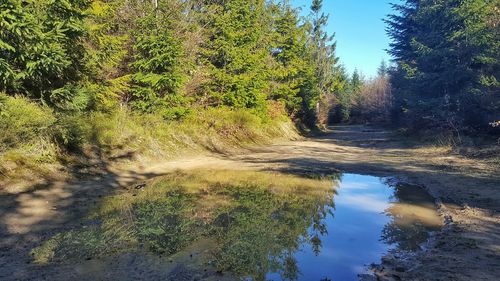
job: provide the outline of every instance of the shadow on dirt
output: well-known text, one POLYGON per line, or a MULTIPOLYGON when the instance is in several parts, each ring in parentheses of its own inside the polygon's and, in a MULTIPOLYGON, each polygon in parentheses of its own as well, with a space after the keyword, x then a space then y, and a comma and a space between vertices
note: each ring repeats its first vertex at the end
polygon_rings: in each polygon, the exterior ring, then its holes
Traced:
POLYGON ((80 221, 76 219, 86 215, 89 209, 97 205, 101 198, 116 192, 129 185, 142 180, 155 177, 162 174, 144 173, 131 171, 118 175, 110 169, 110 162, 119 159, 130 159, 134 157, 133 153, 107 159, 98 152, 98 157, 93 159, 92 172, 89 176, 86 172, 83 180, 77 180, 83 175, 82 170, 87 167, 77 166, 70 168, 71 178, 75 179, 69 183, 56 181, 47 184, 32 186, 28 191, 12 194, 0 194, 0 280, 46 280, 45 273, 42 267, 31 264, 30 250, 38 245, 44 240, 58 232, 73 228, 80 221))

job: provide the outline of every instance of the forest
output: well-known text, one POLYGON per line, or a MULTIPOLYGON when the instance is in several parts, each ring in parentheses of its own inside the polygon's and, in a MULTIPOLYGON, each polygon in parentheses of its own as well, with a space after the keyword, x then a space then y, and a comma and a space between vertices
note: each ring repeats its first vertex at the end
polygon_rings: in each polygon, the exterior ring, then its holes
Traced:
MULTIPOLYGON (((354 230, 358 236, 376 219, 374 246, 381 242, 390 255, 377 255, 375 259, 348 265, 357 269, 368 264, 378 280, 472 280, 495 280, 499 273, 500 194, 498 190, 500 161, 500 2, 496 0, 395 0, 383 20, 390 43, 387 50, 390 60, 381 60, 376 74, 370 76, 357 69, 348 69, 337 48, 337 38, 328 26, 336 12, 327 9, 328 1, 310 0, 302 8, 287 0, 0 0, 0 249, 6 249, 0 259, 0 280, 67 280, 68 276, 87 274, 82 280, 108 280, 94 270, 76 272, 73 266, 102 262, 109 276, 122 276, 124 280, 204 280, 198 276, 232 276, 222 280, 312 280, 300 274, 298 254, 305 245, 312 247, 311 256, 321 256, 322 240, 329 244, 327 228, 336 222, 333 213, 348 207, 366 221, 352 217, 335 230, 354 230), (211 254, 209 261, 198 262, 189 251, 200 242, 211 254), (133 278, 138 271, 128 265, 137 262, 150 269, 151 277, 133 278), (174 264, 189 264, 195 268, 174 268, 171 279, 158 277, 174 264), (417 252, 403 257, 389 251, 398 247, 417 252), (158 269, 150 254, 167 264, 158 269), (133 251, 133 263, 119 255, 133 251), (376 187, 381 193, 357 194, 376 187), (383 217, 362 217, 371 212, 383 217)), ((363 257, 369 253, 351 236, 341 245, 349 248, 345 254, 363 257), (348 247, 355 244, 363 251, 357 254, 348 247)), ((376 280, 357 276, 345 280, 376 280)), ((314 280, 332 281, 326 274, 314 280)), ((309 274, 321 272, 313 268, 309 274)))
MULTIPOLYGON (((333 92, 340 92, 345 83, 335 52, 334 39, 323 30, 328 18, 321 10, 322 1, 314 1, 308 18, 302 18, 297 10, 285 2, 247 1, 65 1, 10 1, 1 2, 0 27, 0 92, 1 128, 0 147, 3 162, 50 162, 61 154, 80 152, 86 147, 97 147, 101 150, 111 150, 139 142, 147 136, 164 144, 176 138, 165 131, 179 130, 179 134, 203 135, 203 131, 215 128, 215 135, 237 134, 238 128, 259 131, 277 119, 289 118, 304 129, 316 128, 319 119, 327 120, 329 102, 333 92), (192 134, 195 127, 200 129, 192 134)), ((244 134, 242 138, 252 138, 244 134)))
POLYGON ((291 6, 287 1, 242 0, 222 1, 189 0, 185 1, 101 1, 81 0, 41 1, 3 0, 1 4, 0 25, 0 76, 1 144, 2 158, 8 150, 34 150, 33 144, 43 138, 46 146, 56 146, 55 150, 77 151, 87 144, 112 147, 122 145, 114 142, 119 136, 107 137, 122 130, 111 124, 102 129, 102 120, 127 120, 130 126, 151 129, 160 123, 182 122, 206 112, 244 115, 264 124, 280 115, 289 118, 303 130, 322 128, 332 122, 363 122, 367 120, 389 124, 415 132, 426 130, 449 131, 457 134, 498 133, 500 102, 498 93, 499 55, 498 3, 494 1, 471 0, 409 1, 394 5, 394 14, 387 16, 388 32, 393 42, 388 52, 395 58, 391 63, 382 62, 377 77, 367 79, 356 71, 351 75, 344 69, 335 53, 335 37, 325 31, 329 15, 322 11, 322 1, 314 0, 307 17, 300 16, 300 10, 291 6), (147 118, 156 125, 144 124, 147 118))

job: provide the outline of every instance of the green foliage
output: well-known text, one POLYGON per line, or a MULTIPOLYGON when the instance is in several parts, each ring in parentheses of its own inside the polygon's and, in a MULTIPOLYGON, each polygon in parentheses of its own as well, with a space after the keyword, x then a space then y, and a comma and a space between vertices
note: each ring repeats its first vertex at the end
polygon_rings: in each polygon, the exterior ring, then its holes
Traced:
POLYGON ((305 99, 308 103, 309 111, 306 116, 310 127, 320 116, 321 112, 329 111, 332 106, 332 101, 336 99, 334 95, 342 95, 342 92, 338 92, 339 88, 335 88, 338 84, 342 69, 338 65, 339 58, 336 55, 336 43, 333 35, 329 35, 325 30, 328 22, 328 14, 321 13, 323 0, 313 0, 311 7, 311 15, 309 34, 310 39, 308 45, 311 51, 312 58, 311 63, 314 68, 314 77, 310 77, 316 80, 309 80, 311 84, 307 91, 308 93, 305 99))
POLYGON ((69 152, 81 152, 84 146, 90 143, 90 136, 91 125, 85 117, 80 113, 76 113, 72 114, 68 114, 60 115, 58 124, 54 128, 54 134, 55 140, 58 146, 69 152))
POLYGON ((0 41, 0 89, 10 94, 22 94, 36 99, 68 114, 95 110, 109 112, 124 104, 140 112, 158 114, 167 119, 176 119, 189 115, 191 105, 218 106, 254 109, 257 115, 266 116, 269 101, 276 100, 284 103, 291 117, 313 127, 317 120, 317 105, 322 98, 332 94, 337 62, 333 40, 324 30, 328 16, 321 13, 322 1, 315 1, 310 19, 301 19, 297 10, 285 2, 277 2, 232 0, 223 2, 211 1, 159 1, 156 8, 150 1, 94 0, 55 1, 7 0, 2 2, 0 41))
POLYGON ((18 97, 10 97, 0 93, 0 132, 0 152, 7 149, 38 141, 39 139, 50 138, 51 133, 50 129, 54 124, 56 120, 50 109, 45 106, 40 106, 27 100, 26 98, 18 97))
POLYGON ((276 28, 273 43, 273 50, 272 54, 277 62, 273 74, 275 85, 272 90, 270 98, 284 102, 287 110, 292 116, 299 116, 303 115, 302 108, 303 96, 299 95, 305 83, 311 75, 313 66, 308 61, 310 53, 307 47, 307 41, 308 39, 306 26, 301 26, 297 10, 284 3, 270 7, 272 8, 276 28))
POLYGON ((207 5, 203 20, 208 30, 210 39, 203 43, 202 57, 207 64, 210 80, 205 84, 205 89, 210 96, 208 102, 212 105, 225 105, 238 108, 264 108, 269 90, 270 53, 268 48, 269 42, 270 27, 268 23, 269 18, 266 9, 265 0, 230 0, 220 4, 216 2, 207 5))
POLYGON ((342 66, 338 71, 339 72, 337 80, 339 81, 335 85, 338 93, 335 100, 335 105, 332 113, 330 117, 334 122, 342 122, 346 123, 351 121, 351 115, 355 114, 359 114, 358 109, 358 105, 360 102, 361 97, 361 93, 365 83, 364 79, 356 68, 350 78, 342 66))
POLYGON ((500 111, 498 94, 500 40, 498 30, 498 3, 494 1, 472 0, 461 1, 455 0, 423 1, 409 0, 402 4, 393 6, 401 14, 389 16, 389 34, 393 39, 390 52, 394 57, 398 67, 392 72, 392 80, 397 100, 396 116, 410 127, 417 129, 427 128, 464 129, 470 131, 485 130, 490 122, 498 117, 500 111))
POLYGON ((137 24, 138 28, 134 35, 135 39, 135 59, 131 66, 133 68, 131 93, 133 97, 132 102, 132 107, 148 113, 157 112, 161 114, 167 119, 175 119, 185 115, 188 111, 184 107, 188 100, 179 92, 185 79, 182 69, 182 61, 183 53, 181 41, 172 32, 172 26, 169 22, 170 19, 163 16, 163 13, 151 11, 149 15, 139 20, 137 24))
POLYGON ((78 1, 38 1, 6 0, 0 4, 0 45, 0 68, 2 69, 0 89, 10 94, 21 92, 35 98, 44 98, 47 102, 52 91, 63 87, 66 83, 78 80, 83 69, 83 59, 84 50, 80 38, 85 34, 82 9, 86 6, 78 1))
POLYGON ((118 1, 100 1, 96 0, 91 3, 86 11, 87 19, 85 22, 85 27, 87 31, 86 42, 86 67, 90 73, 91 78, 97 82, 102 82, 110 76, 116 77, 119 73, 119 67, 123 66, 124 62, 129 52, 126 45, 131 35, 124 30, 125 27, 121 25, 119 17, 123 4, 118 1))

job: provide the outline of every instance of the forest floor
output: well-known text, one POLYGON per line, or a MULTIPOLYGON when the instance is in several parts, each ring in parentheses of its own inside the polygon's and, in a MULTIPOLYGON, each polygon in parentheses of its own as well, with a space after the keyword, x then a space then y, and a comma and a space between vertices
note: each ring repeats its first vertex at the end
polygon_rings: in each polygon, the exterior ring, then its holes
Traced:
POLYGON ((0 280, 92 280, 97 280, 91 272, 102 272, 98 279, 109 280, 120 280, 155 279, 159 267, 146 258, 124 256, 106 265, 105 274, 95 261, 84 261, 78 265, 63 265, 56 267, 33 265, 30 250, 43 240, 62 230, 71 229, 78 220, 103 197, 133 184, 180 169, 212 168, 272 170, 287 173, 329 173, 333 171, 379 176, 395 176, 425 187, 435 198, 446 225, 441 232, 435 234, 425 249, 410 256, 387 255, 380 266, 373 268, 379 280, 496 280, 500 274, 500 177, 498 161, 466 158, 446 148, 415 145, 387 130, 375 127, 357 126, 336 126, 323 136, 223 153, 186 156, 177 160, 103 162, 98 165, 99 172, 92 176, 75 171, 75 181, 55 180, 48 184, 35 187, 27 191, 14 193, 0 193, 0 280))

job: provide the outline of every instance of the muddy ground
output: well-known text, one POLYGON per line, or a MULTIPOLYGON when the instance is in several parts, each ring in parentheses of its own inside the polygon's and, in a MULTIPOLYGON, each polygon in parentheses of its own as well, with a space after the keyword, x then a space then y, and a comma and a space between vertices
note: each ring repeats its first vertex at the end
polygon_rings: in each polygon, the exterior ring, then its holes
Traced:
MULTIPOLYGON (((409 143, 389 131, 374 127, 356 126, 337 126, 324 136, 220 154, 195 155, 172 161, 119 161, 99 163, 95 169, 99 172, 92 176, 82 175, 81 171, 75 171, 76 181, 55 180, 27 191, 14 193, 0 192, 0 280, 169 280, 189 280, 202 277, 208 280, 230 279, 230 276, 204 269, 197 272, 174 263, 168 268, 163 267, 161 258, 139 253, 135 253, 100 261, 83 261, 78 264, 39 266, 33 264, 29 252, 43 240, 62 230, 71 229, 89 209, 99 203, 100 198, 147 179, 180 169, 207 167, 218 168, 272 170, 290 173, 328 173, 335 170, 377 176, 394 176, 424 186, 435 198, 446 226, 430 240, 425 249, 410 256, 394 252, 383 258, 383 264, 373 267, 378 280, 497 280, 500 275, 500 173, 496 164, 482 160, 465 158, 455 154, 444 148, 420 147, 409 143)), ((182 255, 178 260, 186 259, 182 255)))

